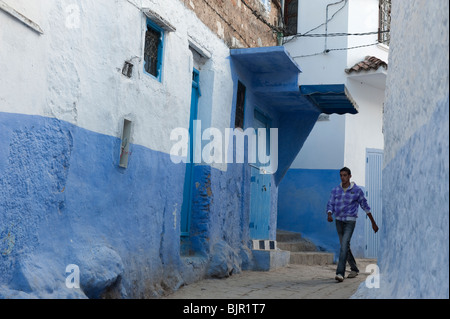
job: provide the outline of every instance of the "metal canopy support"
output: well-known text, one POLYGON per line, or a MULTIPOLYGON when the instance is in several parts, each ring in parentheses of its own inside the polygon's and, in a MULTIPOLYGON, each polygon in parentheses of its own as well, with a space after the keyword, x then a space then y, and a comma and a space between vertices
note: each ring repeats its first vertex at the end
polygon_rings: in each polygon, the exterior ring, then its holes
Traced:
POLYGON ((358 106, 352 97, 344 84, 327 84, 325 85, 302 85, 300 88, 301 93, 308 98, 321 109, 324 114, 358 114, 358 106))

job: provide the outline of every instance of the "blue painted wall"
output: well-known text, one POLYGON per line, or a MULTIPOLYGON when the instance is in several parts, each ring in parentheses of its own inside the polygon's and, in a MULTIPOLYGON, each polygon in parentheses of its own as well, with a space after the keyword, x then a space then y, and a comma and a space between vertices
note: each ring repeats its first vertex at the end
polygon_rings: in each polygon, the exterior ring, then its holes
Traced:
POLYGON ((330 251, 335 251, 339 248, 339 244, 334 223, 327 222, 326 213, 326 206, 332 189, 340 184, 339 170, 319 170, 297 169, 289 169, 279 187, 278 212, 278 228, 284 230, 300 232, 302 236, 311 240, 318 246, 320 246, 330 251))
POLYGON ((416 130, 413 135, 409 138, 383 170, 383 224, 380 230, 380 244, 378 264, 380 268, 381 276, 380 288, 378 298, 449 298, 449 96, 447 90, 447 96, 435 104, 433 113, 428 122, 416 130), (415 278, 411 278, 411 273, 420 274, 415 278))
POLYGON ((0 285, 31 294, 59 296, 65 297, 74 293, 65 290, 65 267, 70 264, 79 264, 82 281, 94 280, 98 273, 111 272, 111 278, 121 279, 122 294, 132 297, 151 297, 158 292, 163 284, 174 287, 184 280, 181 275, 190 276, 182 267, 179 251, 179 215, 182 199, 185 165, 173 165, 168 154, 159 153, 137 145, 132 145, 128 169, 118 168, 120 139, 91 132, 59 120, 37 116, 0 113, 0 237, 2 254, 0 258, 0 285), (42 269, 42 285, 33 286, 36 269, 42 269), (97 270, 90 263, 97 264, 97 270))
MULTIPOLYGON (((309 135, 316 122, 320 112, 305 99, 299 98, 298 79, 299 70, 289 60, 288 55, 278 54, 284 49, 280 47, 272 48, 263 48, 251 49, 254 54, 249 55, 245 61, 245 65, 238 60, 230 59, 233 80, 235 85, 234 91, 236 96, 238 81, 239 79, 246 87, 246 96, 244 128, 254 127, 254 112, 256 108, 270 118, 272 128, 278 128, 278 165, 277 172, 272 175, 270 228, 269 238, 275 241, 279 220, 279 195, 284 196, 279 188, 280 183, 309 135), (284 70, 272 70, 274 58, 283 60, 282 65, 284 70), (267 74, 261 73, 261 69, 267 70, 267 74)), ((244 174, 245 206, 249 203, 251 193, 245 187, 249 186, 250 166, 244 165, 244 174)), ((236 97, 234 95, 231 122, 234 123, 236 97)), ((246 226, 242 231, 248 231, 248 216, 244 215, 246 226)))
MULTIPOLYGON (((180 221, 186 165, 172 163, 169 155, 137 145, 131 145, 128 169, 119 168, 120 139, 86 130, 58 119, 0 112, 0 297, 49 297, 53 298, 82 297, 98 298, 106 291, 116 297, 144 298, 157 297, 164 293, 208 276, 223 277, 252 267, 249 236, 250 182, 250 166, 246 164, 230 164, 224 172, 203 164, 194 167, 193 202, 190 236, 186 241, 180 241, 180 221), (65 287, 66 267, 69 263, 80 266, 82 290, 70 290, 65 287)), ((272 119, 272 127, 280 127, 280 160, 282 172, 289 166, 315 123, 318 113, 282 113, 275 105, 257 97, 252 87, 256 82, 256 76, 232 64, 233 80, 243 79, 247 87, 246 127, 253 126, 253 109, 258 108, 272 119)), ((272 175, 270 227, 270 239, 276 238, 278 184, 272 175)))
POLYGON ((182 249, 180 238, 180 213, 183 197, 185 164, 173 164, 168 154, 157 152, 138 145, 131 145, 128 169, 119 168, 120 139, 92 132, 53 118, 5 113, 0 114, 0 297, 97 298, 110 286, 115 297, 151 298, 208 276, 223 277, 252 267, 248 238, 248 219, 249 195, 245 181, 249 181, 244 164, 230 164, 226 172, 198 164, 194 169, 194 196, 190 236, 186 248, 182 249), (70 290, 65 287, 66 265, 75 264, 80 267, 82 290, 70 290))

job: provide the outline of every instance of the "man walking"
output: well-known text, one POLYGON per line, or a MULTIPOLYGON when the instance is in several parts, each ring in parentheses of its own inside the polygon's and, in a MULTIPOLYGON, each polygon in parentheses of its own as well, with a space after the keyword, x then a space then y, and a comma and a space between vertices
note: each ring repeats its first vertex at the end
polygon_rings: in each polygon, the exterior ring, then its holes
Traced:
POLYGON ((351 172, 349 168, 345 167, 340 170, 341 184, 332 190, 330 198, 327 205, 328 222, 333 222, 332 214, 335 214, 336 223, 336 227, 340 242, 340 247, 339 260, 335 279, 340 282, 344 281, 345 274, 346 262, 348 261, 351 271, 347 278, 353 278, 357 276, 359 272, 355 259, 350 248, 350 242, 356 224, 357 214, 359 205, 365 211, 371 222, 375 234, 379 229, 370 211, 371 210, 361 189, 354 182, 350 182, 351 172))

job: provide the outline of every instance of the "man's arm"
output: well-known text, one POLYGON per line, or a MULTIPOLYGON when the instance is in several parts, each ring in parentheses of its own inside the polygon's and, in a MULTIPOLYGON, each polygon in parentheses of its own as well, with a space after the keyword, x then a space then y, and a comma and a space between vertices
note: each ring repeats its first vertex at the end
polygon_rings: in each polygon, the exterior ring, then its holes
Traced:
POLYGON ((377 233, 379 229, 371 213, 372 212, 366 212, 372 224, 372 227, 375 233, 377 233))
POLYGON ((328 222, 332 222, 333 221, 332 214, 334 210, 334 190, 332 190, 329 200, 327 204, 327 213, 328 217, 327 218, 328 222))
POLYGON ((367 202, 367 201, 362 190, 360 190, 359 198, 358 201, 361 207, 366 213, 372 224, 372 227, 375 233, 377 233, 379 229, 370 211, 371 209, 367 202))

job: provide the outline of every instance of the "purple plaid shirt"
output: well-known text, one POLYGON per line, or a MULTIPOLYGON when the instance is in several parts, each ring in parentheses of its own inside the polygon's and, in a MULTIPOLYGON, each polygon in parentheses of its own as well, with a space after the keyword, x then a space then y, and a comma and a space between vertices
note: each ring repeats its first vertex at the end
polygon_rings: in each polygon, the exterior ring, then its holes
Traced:
POLYGON ((348 217, 356 220, 358 212, 358 205, 367 213, 372 209, 369 206, 362 190, 356 184, 352 182, 346 192, 341 185, 336 187, 332 190, 330 198, 327 205, 327 212, 332 212, 337 219, 344 219, 348 217))

